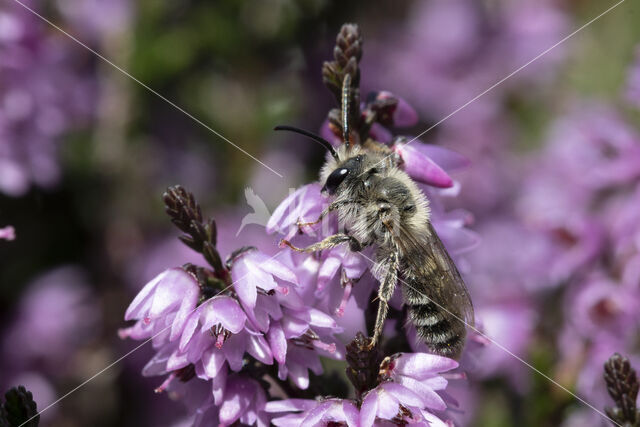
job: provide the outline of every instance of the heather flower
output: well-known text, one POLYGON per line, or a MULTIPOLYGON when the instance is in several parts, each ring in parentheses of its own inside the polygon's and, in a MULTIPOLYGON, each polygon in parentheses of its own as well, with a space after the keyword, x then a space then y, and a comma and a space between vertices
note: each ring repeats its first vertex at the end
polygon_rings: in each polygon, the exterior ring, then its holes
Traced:
POLYGON ((615 282, 600 272, 595 272, 580 282, 578 289, 572 289, 567 298, 567 309, 571 315, 568 323, 576 326, 576 333, 588 339, 597 334, 605 333, 616 335, 622 330, 633 327, 636 321, 640 319, 636 313, 636 308, 640 300, 634 289, 615 282))
MULTIPOLYGON (((368 41, 369 54, 363 57, 364 66, 372 71, 363 76, 364 86, 375 87, 378 81, 390 81, 393 91, 406 95, 408 100, 420 113, 437 120, 448 115, 491 86, 553 45, 567 33, 569 21, 563 11, 551 2, 520 1, 515 3, 501 2, 490 8, 469 0, 419 2, 411 5, 405 31, 382 35, 379 40, 368 41), (380 63, 380 58, 384 58, 384 67, 380 63)), ((477 124, 493 119, 501 110, 503 101, 510 88, 547 80, 554 75, 565 53, 561 46, 553 50, 503 84, 493 89, 458 112, 443 124, 444 128, 474 128, 477 124)), ((522 91, 528 94, 535 96, 535 91, 522 91)), ((481 137, 480 129, 476 129, 476 137, 481 137)), ((470 146, 472 141, 464 140, 470 146)))
POLYGON ((264 409, 267 402, 267 397, 263 387, 257 381, 246 376, 238 375, 233 375, 228 379, 225 394, 225 398, 220 406, 219 413, 220 426, 229 426, 238 421, 242 424, 246 425, 269 426, 269 417, 265 414, 264 409))
POLYGON ((314 183, 303 186, 285 198, 274 211, 266 226, 266 231, 270 234, 276 232, 283 234, 285 239, 290 239, 300 231, 298 224, 302 222, 314 222, 320 215, 324 206, 328 204, 326 197, 321 194, 321 184, 314 183))
POLYGON ((285 294, 290 291, 286 283, 297 284, 297 279, 292 271, 275 259, 257 251, 247 251, 233 260, 232 277, 234 281, 234 288, 238 295, 240 301, 247 309, 251 310, 255 309, 257 297, 257 285, 266 292, 273 291, 277 291, 285 294))
POLYGON ((22 367, 36 362, 45 368, 55 368, 68 359, 75 349, 88 342, 96 333, 95 329, 100 317, 100 311, 90 290, 87 286, 84 272, 79 268, 71 266, 63 266, 37 277, 28 287, 17 307, 15 318, 6 331, 2 348, 3 359, 11 362, 16 367, 22 367))
MULTIPOLYGON (((638 303, 637 286, 638 270, 636 237, 638 233, 637 218, 640 136, 613 107, 585 102, 557 120, 552 127, 547 143, 525 180, 525 187, 518 203, 518 213, 530 229, 544 232, 540 235, 546 241, 548 261, 543 257, 535 263, 539 272, 536 277, 546 279, 548 286, 565 286, 561 308, 564 322, 556 342, 561 356, 557 369, 562 383, 572 385, 579 395, 600 409, 607 403, 606 389, 600 369, 611 354, 612 349, 629 353, 632 359, 637 360, 638 317, 636 308, 638 303)), ((566 421, 566 425, 575 425, 590 417, 577 413, 566 421)))
MULTIPOLYGON (((364 426, 390 422, 445 425, 435 413, 447 410, 446 379, 439 374, 459 366, 453 360, 429 354, 396 354, 381 360, 384 347, 370 348, 362 333, 367 329, 365 316, 376 281, 370 269, 373 246, 357 254, 343 246, 312 254, 283 251, 272 255, 248 246, 232 251, 224 263, 218 243, 221 237, 216 221, 204 219, 194 196, 180 187, 172 187, 164 195, 166 211, 182 233, 180 240, 205 258, 208 268, 190 264, 164 271, 144 287, 127 310, 126 318, 137 322, 121 333, 137 339, 151 338, 156 353, 143 370, 144 375, 163 375, 166 379, 156 390, 186 396, 189 389, 200 389, 203 383, 211 386, 211 397, 197 401, 193 425, 205 424, 207 419, 226 425, 237 423, 264 425, 312 425, 333 422, 364 426), (347 376, 356 390, 356 399, 328 398, 331 387, 343 393, 342 380, 312 382, 310 372, 318 376, 324 373, 320 357, 348 360, 347 376), (320 400, 297 399, 315 394, 320 400)), ((472 218, 465 210, 447 211, 440 199, 455 196, 460 188, 447 173, 465 165, 466 161, 456 153, 416 142, 413 146, 400 139, 393 140, 389 127, 415 125, 418 116, 405 101, 387 92, 375 92, 361 101, 356 87, 351 93, 354 118, 360 113, 353 130, 356 140, 372 137, 388 143, 400 167, 424 182, 424 190, 433 202, 433 223, 454 253, 468 249, 478 241, 466 228, 472 218), (442 168, 430 155, 443 163, 442 168)), ((279 233, 297 244, 316 241, 340 229, 335 212, 319 224, 313 224, 330 202, 317 182, 297 189, 278 206, 265 226, 268 233, 279 233)), ((336 98, 340 99, 339 83, 348 71, 356 84, 360 76, 356 65, 361 55, 361 38, 355 25, 344 25, 337 39, 334 61, 323 64, 323 79, 336 98)), ((397 314, 388 320, 389 341, 397 339, 396 345, 407 344, 397 314)), ((341 123, 334 109, 328 115, 327 131, 335 134, 341 123)), ((399 300, 390 304, 398 314, 399 300)))
POLYGON ((446 425, 440 418, 433 414, 434 411, 443 411, 448 406, 438 392, 446 388, 448 381, 440 373, 454 369, 459 365, 455 361, 439 356, 423 353, 395 354, 385 359, 380 366, 380 376, 376 381, 378 385, 362 394, 362 398, 357 400, 329 398, 317 401, 298 399, 290 399, 268 402, 264 410, 278 415, 271 421, 277 426, 309 425, 326 425, 330 423, 345 423, 350 426, 367 426, 382 425, 385 421, 396 423, 414 423, 418 425, 446 425))
POLYGON ((550 143, 547 147, 545 155, 559 166, 557 170, 564 179, 591 190, 598 190, 621 184, 640 177, 640 135, 623 120, 613 109, 600 105, 586 105, 576 109, 558 121, 553 127, 549 137, 550 143))
MULTIPOLYGON (((285 380, 288 376, 303 389, 308 385, 308 368, 318 374, 323 370, 314 351, 304 352, 306 348, 316 349, 331 357, 336 351, 335 344, 322 341, 341 331, 333 319, 319 310, 305 305, 295 292, 277 282, 283 279, 295 284, 297 279, 293 272, 276 260, 254 250, 248 250, 236 257, 230 264, 235 296, 220 295, 201 301, 203 295, 196 279, 190 273, 178 268, 167 270, 146 285, 130 305, 125 316, 126 320, 137 320, 136 324, 120 332, 121 337, 140 339, 153 337, 153 345, 161 350, 148 367, 148 373, 155 375, 177 371, 193 364, 199 378, 221 381, 226 370, 241 371, 245 352, 266 365, 274 364, 274 358, 279 363, 279 376, 285 380), (165 367, 151 369, 159 363, 165 367), (274 291, 283 295, 268 293, 274 291)), ((165 389, 168 383, 158 389, 165 389)))
POLYGON ((14 227, 10 226, 5 226, 7 227, 0 228, 0 240, 2 239, 10 241, 15 239, 15 231, 14 227))
POLYGON ((135 325, 120 331, 120 337, 131 337, 137 339, 144 339, 154 335, 154 345, 159 345, 168 340, 173 340, 182 332, 187 318, 196 307, 200 294, 200 288, 195 278, 182 269, 174 268, 163 272, 147 283, 134 299, 125 313, 125 320, 137 320, 135 325), (155 336, 169 327, 171 333, 155 336))
POLYGON ((414 142, 408 143, 397 140, 391 148, 400 158, 400 162, 404 170, 414 179, 420 182, 437 187, 447 188, 453 186, 453 181, 446 172, 427 155, 429 147, 419 142, 414 142))
MULTIPOLYGON (((570 27, 570 23, 565 13, 552 2, 546 0, 540 1, 526 0, 519 2, 505 2, 500 18, 502 22, 496 48, 504 58, 506 67, 505 74, 522 66, 555 45, 564 37, 570 27)), ((522 74, 516 78, 522 81, 547 82, 566 55, 566 46, 558 45, 548 52, 542 57, 522 70, 522 74)))
POLYGON ((12 2, 0 8, 0 56, 4 59, 0 65, 0 136, 3 143, 0 147, 0 191, 11 196, 23 195, 33 183, 45 187, 50 187, 58 181, 61 173, 58 161, 58 140, 61 135, 86 120, 92 113, 91 103, 94 84, 90 76, 68 64, 74 64, 73 50, 67 49, 66 40, 45 30, 46 24, 19 5, 12 2))

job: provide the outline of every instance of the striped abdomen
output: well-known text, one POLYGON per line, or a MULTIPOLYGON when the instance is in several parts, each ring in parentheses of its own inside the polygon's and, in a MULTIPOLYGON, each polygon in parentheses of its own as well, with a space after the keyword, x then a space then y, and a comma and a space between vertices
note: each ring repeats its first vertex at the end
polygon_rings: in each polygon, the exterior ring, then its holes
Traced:
POLYGON ((407 280, 403 286, 403 290, 410 319, 416 329, 419 336, 434 353, 451 358, 456 359, 460 357, 464 346, 466 331, 465 324, 459 320, 462 316, 458 307, 452 306, 450 301, 446 301, 439 289, 443 285, 434 283, 426 277, 421 280, 407 280))

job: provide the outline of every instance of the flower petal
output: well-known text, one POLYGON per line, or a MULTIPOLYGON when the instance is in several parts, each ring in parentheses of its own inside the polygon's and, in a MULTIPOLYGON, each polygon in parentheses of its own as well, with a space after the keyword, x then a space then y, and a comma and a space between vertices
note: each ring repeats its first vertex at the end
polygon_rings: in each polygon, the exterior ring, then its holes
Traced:
POLYGON ((273 357, 269 345, 263 336, 247 335, 247 352, 259 361, 265 364, 269 365, 273 364, 273 357))
POLYGON ((130 304, 125 313, 125 320, 142 319, 147 314, 151 304, 152 298, 152 293, 160 282, 163 280, 166 275, 168 270, 165 270, 150 281, 143 287, 130 304))
POLYGON ((405 387, 397 383, 392 382, 388 382, 380 385, 380 387, 400 401, 406 406, 413 406, 420 407, 423 403, 421 399, 417 394, 405 387))
POLYGON ((230 425, 240 418, 241 414, 250 406, 252 395, 254 394, 247 382, 241 379, 235 378, 227 383, 227 389, 222 404, 220 405, 219 416, 221 423, 225 425, 230 425))
POLYGON ((393 115, 394 126, 401 127, 408 127, 413 126, 418 123, 419 118, 417 113, 410 104, 400 97, 393 95, 398 101, 397 107, 393 115))
POLYGON ((398 374, 412 377, 418 380, 426 379, 439 373, 451 370, 456 368, 459 364, 455 360, 440 356, 426 353, 404 353, 396 361, 394 371, 398 374))
POLYGON ((373 426, 378 410, 378 394, 376 390, 371 390, 366 396, 362 404, 360 411, 360 427, 368 427, 373 426))
POLYGON ((221 369, 225 362, 225 356, 223 352, 212 346, 203 352, 202 357, 202 362, 205 373, 208 378, 214 378, 219 375, 221 369))
POLYGON ((243 366, 243 358, 246 346, 246 337, 244 333, 239 335, 233 335, 224 342, 222 349, 231 370, 237 372, 241 370, 243 366))
POLYGON ((333 403, 332 401, 327 401, 322 403, 321 403, 310 411, 308 413, 301 424, 301 425, 306 426, 313 426, 320 425, 326 412, 330 409, 333 403))
POLYGON ((360 414, 357 408, 351 401, 347 400, 343 400, 342 405, 342 410, 344 414, 345 421, 346 421, 349 427, 357 427, 359 424, 359 418, 360 414))
POLYGON ((469 166, 471 162, 468 158, 457 152, 438 145, 432 144, 417 143, 416 141, 415 149, 420 151, 432 160, 445 171, 449 172, 465 168, 469 166))
POLYGON ((235 299, 225 296, 218 296, 207 301, 197 309, 201 312, 201 331, 205 331, 216 325, 221 324, 226 329, 235 334, 240 333, 243 329, 246 321, 246 317, 245 313, 235 299))
POLYGON ((377 416, 383 419, 392 419, 398 414, 399 410, 399 403, 397 398, 392 394, 386 392, 383 388, 378 388, 373 391, 379 394, 378 403, 378 407, 377 416))
POLYGON ((153 295, 153 299, 148 316, 153 319, 165 314, 170 310, 180 305, 186 296, 192 301, 195 293, 196 299, 199 292, 199 287, 194 277, 180 268, 173 268, 166 271, 164 275, 158 284, 153 295))
POLYGON ((233 286, 240 300, 247 305, 251 309, 255 308, 257 296, 256 282, 252 280, 252 275, 242 263, 236 263, 231 273, 233 281, 233 286))
POLYGON ((287 342, 284 331, 282 327, 279 322, 273 322, 267 334, 267 339, 268 339, 273 357, 280 363, 284 363, 286 358, 287 350, 287 342))
POLYGON ((298 284, 298 280, 294 272, 289 268, 276 259, 278 255, 274 256, 269 256, 259 252, 255 252, 247 255, 252 257, 262 270, 280 279, 294 284, 298 284))
POLYGON ((223 369, 219 369, 217 376, 211 377, 212 387, 212 393, 215 405, 220 405, 224 396, 227 380, 228 375, 228 371, 226 367, 223 369))
POLYGON ((403 162, 403 168, 411 177, 420 182, 437 187, 444 188, 448 188, 453 186, 453 180, 441 167, 415 147, 414 144, 421 144, 417 142, 409 143, 404 143, 398 142, 391 147, 401 158, 403 162))
MULTIPOLYGON (((440 395, 439 395, 429 386, 415 379, 408 377, 402 376, 396 380, 397 382, 406 388, 416 393, 423 401, 423 406, 437 410, 445 410, 447 406, 445 402, 440 395)), ((435 377, 439 379, 443 377, 435 377)))
POLYGON ((265 407, 265 411, 271 413, 287 412, 300 411, 306 411, 316 407, 318 401, 309 399, 286 399, 282 400, 279 400, 267 402, 265 407))

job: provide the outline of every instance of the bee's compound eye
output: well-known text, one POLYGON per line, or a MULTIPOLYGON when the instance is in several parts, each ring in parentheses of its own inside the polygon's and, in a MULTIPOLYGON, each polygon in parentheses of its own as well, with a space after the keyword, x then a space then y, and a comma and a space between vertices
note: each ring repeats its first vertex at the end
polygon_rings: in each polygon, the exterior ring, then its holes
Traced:
POLYGON ((336 191, 338 186, 339 186, 349 173, 349 169, 345 168, 337 169, 330 174, 322 190, 323 191, 327 191, 332 196, 336 191))

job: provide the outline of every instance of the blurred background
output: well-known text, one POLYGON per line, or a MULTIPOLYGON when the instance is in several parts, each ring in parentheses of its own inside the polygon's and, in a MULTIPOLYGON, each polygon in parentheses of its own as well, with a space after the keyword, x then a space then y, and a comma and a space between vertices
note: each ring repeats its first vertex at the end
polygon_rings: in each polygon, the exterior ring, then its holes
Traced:
MULTIPOLYGON (((273 125, 286 123, 318 131, 334 102, 319 77, 322 62, 331 58, 336 33, 343 22, 358 22, 365 37, 361 91, 386 89, 405 99, 419 112, 420 124, 402 132, 414 136, 441 120, 614 4, 595 0, 459 0, 330 2, 325 0, 172 1, 76 0, 20 1, 284 176, 276 175, 13 0, 0 3, 0 228, 13 226, 16 239, 0 240, 0 390, 22 383, 32 390, 41 409, 140 344, 117 338, 126 307, 140 288, 163 269, 199 259, 182 244, 163 211, 161 196, 166 186, 180 184, 196 194, 205 212, 219 220, 221 254, 245 244, 270 246, 277 240, 255 224, 238 231, 243 216, 251 212, 244 195, 248 186, 273 210, 290 190, 315 179, 324 157, 322 149, 299 138, 272 132, 273 125)), ((480 244, 459 258, 474 299, 479 324, 489 336, 601 410, 609 403, 602 380, 602 364, 614 351, 622 352, 640 369, 640 327, 637 307, 640 297, 640 80, 640 9, 637 2, 627 1, 422 136, 420 140, 456 150, 472 162, 454 176, 462 191, 447 201, 449 209, 462 208, 474 215, 468 226, 479 236, 480 244)), ((461 405, 452 415, 462 426, 568 426, 601 425, 601 417, 497 347, 477 339, 463 360, 469 377, 449 390, 461 405)), ((142 377, 140 371, 152 353, 144 346, 41 415, 45 426, 173 426, 186 416, 184 406, 152 391, 160 379, 142 377)))

